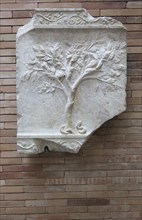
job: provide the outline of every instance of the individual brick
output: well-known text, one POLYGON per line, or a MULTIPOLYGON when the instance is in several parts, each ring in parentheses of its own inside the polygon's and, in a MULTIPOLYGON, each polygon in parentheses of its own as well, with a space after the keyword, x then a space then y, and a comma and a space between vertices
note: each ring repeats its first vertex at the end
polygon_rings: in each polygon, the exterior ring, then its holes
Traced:
POLYGON ((7 129, 16 129, 17 127, 17 122, 5 122, 4 128, 7 129))
MULTIPOLYGON (((1 34, 0 40, 5 42, 6 41, 15 41, 16 39, 16 38, 15 34, 1 34)), ((4 54, 2 52, 2 50, 0 53, 4 54)), ((8 25, 9 25, 9 24, 8 23, 8 25)))
POLYGON ((109 200, 110 199, 102 198, 89 198, 85 199, 68 199, 67 204, 69 206, 95 206, 93 205, 99 206, 97 205, 101 206, 108 205, 110 203, 109 200))
POLYGON ((3 194, 8 193, 19 193, 23 192, 23 187, 21 186, 16 187, 18 186, 4 186, 2 187, 1 188, 1 193, 5 193, 3 194))
POLYGON ((15 0, 1 0, 0 3, 15 3, 17 1, 15 0))
POLYGON ((125 26, 127 29, 127 31, 141 31, 142 29, 142 25, 140 24, 125 24, 125 26))
POLYGON ((17 111, 17 109, 15 108, 3 108, 2 107, 3 113, 0 114, 5 114, 5 115, 9 114, 10 115, 14 115, 12 114, 16 115, 17 111))
POLYGON ((23 207, 24 205, 24 201, 1 201, 0 204, 1 202, 1 207, 5 207, 9 208, 10 207, 23 207))
POLYGON ((74 2, 64 3, 40 3, 39 1, 38 6, 40 8, 82 8, 82 3, 78 2, 74 2))
MULTIPOLYGON (((1 130, 1 137, 7 136, 7 137, 11 136, 15 137, 16 135, 16 130, 13 130, 9 129, 11 130, 3 129, 5 130, 1 130)), ((0 152, 3 154, 5 152, 0 152)), ((10 157, 11 157, 11 156, 10 155, 10 157)))
POLYGON ((24 10, 20 11, 21 10, 17 11, 13 11, 13 18, 31 18, 33 16, 34 12, 32 11, 26 11, 28 10, 22 11, 24 10))
MULTIPOLYGON (((12 47, 12 49, 16 47, 16 43, 14 42, 1 42, 0 44, 0 48, 3 49, 11 49, 12 47)), ((2 54, 2 52, 4 51, 0 50, 0 54, 2 54)), ((3 27, 6 28, 10 28, 8 27, 3 27)), ((14 54, 15 54, 15 53, 14 52, 14 54)))
MULTIPOLYGON (((15 56, 16 51, 14 50, 16 49, 0 49, 0 56, 15 56)), ((10 45, 9 46, 10 48, 10 45)))
POLYGON ((132 91, 132 97, 142 97, 142 91, 132 91))
MULTIPOLYGON (((123 184, 123 179, 121 179, 121 181, 119 183, 111 184, 107 187, 107 190, 112 190, 110 191, 114 190, 117 191, 115 190, 119 190, 123 191, 124 189, 124 191, 129 190, 129 191, 134 190, 140 190, 140 184, 136 183, 128 183, 130 182, 125 183, 125 181, 123 184)), ((132 204, 127 202, 126 203, 126 199, 122 198, 115 198, 111 199, 112 203, 110 204, 132 204)), ((133 198, 131 198, 130 200, 132 203, 133 198)))
POLYGON ((134 8, 132 9, 137 8, 139 9, 142 8, 142 2, 140 1, 128 1, 126 5, 127 8, 134 8))
POLYGON ((111 10, 107 9, 109 10, 105 9, 107 10, 101 10, 101 16, 141 16, 141 9, 115 9, 111 10))
POLYGON ((1 215, 1 218, 4 220, 25 220, 26 216, 27 215, 22 214, 24 215, 9 215, 5 214, 7 215, 1 215))
POLYGON ((44 198, 44 194, 40 193, 19 193, 17 194, 6 194, 5 196, 5 200, 12 201, 23 201, 32 200, 30 201, 37 200, 43 200, 44 198))
POLYGON ((14 26, 17 25, 15 26, 20 25, 21 26, 29 22, 29 19, 19 18, 20 19, 16 19, 12 18, 14 19, 1 19, 1 22, 2 26, 9 26, 10 25, 14 26))
POLYGON ((140 55, 142 51, 142 47, 128 47, 127 52, 130 53, 140 53, 140 55))
POLYGON ((113 1, 107 2, 103 2, 105 1, 99 2, 86 2, 88 1, 82 3, 83 8, 86 8, 87 10, 90 9, 112 9, 125 8, 125 2, 111 2, 113 1))
POLYGON ((51 214, 59 213, 57 214, 62 213, 67 213, 71 212, 74 213, 83 212, 87 212, 87 207, 83 206, 79 206, 75 207, 76 206, 68 207, 70 206, 66 207, 64 206, 60 206, 58 207, 47 207, 46 210, 48 213, 53 213, 51 214))
MULTIPOLYGON (((8 64, 15 63, 15 57, 0 57, 0 63, 4 64, 8 64)), ((10 83, 10 82, 9 81, 9 83, 10 83)))
POLYGON ((0 150, 3 151, 3 150, 7 151, 12 150, 16 150, 16 148, 15 144, 7 144, 5 143, 0 145, 0 150))
POLYGON ((17 157, 15 158, 20 157, 22 156, 16 151, 3 151, 1 155, 2 158, 12 158, 17 157))
POLYGON ((3 122, 10 121, 8 122, 12 122, 15 121, 13 122, 17 121, 17 119, 16 115, 2 115, 1 118, 2 123, 3 122))
POLYGON ((67 206, 67 200, 63 199, 54 199, 50 200, 46 199, 47 200, 41 200, 40 202, 40 198, 37 200, 29 200, 25 201, 25 203, 26 207, 30 207, 43 206, 54 207, 58 207, 60 203, 61 208, 63 206, 67 206))
POLYGON ((23 174, 23 178, 58 178, 63 177, 64 173, 60 171, 50 171, 46 172, 24 172, 23 174))
POLYGON ((64 198, 62 199, 73 198, 84 198, 86 194, 85 192, 56 192, 55 194, 53 193, 45 193, 45 199, 57 199, 55 198, 59 199, 64 198))
POLYGON ((60 163, 58 164, 64 163, 64 159, 62 158, 22 158, 22 163, 25 164, 51 164, 58 163, 56 164, 60 163))
POLYGON ((93 214, 95 213, 71 213, 69 214, 69 218, 72 219, 77 220, 75 219, 81 220, 79 219, 83 219, 87 220, 85 219, 90 220, 88 219, 96 220, 100 219, 101 220, 104 218, 110 219, 110 212, 96 212, 98 213, 93 214))
POLYGON ((0 211, 1 215, 6 214, 6 208, 4 208, 0 207, 0 211))
MULTIPOLYGON (((142 46, 142 40, 140 39, 134 40, 136 39, 128 39, 127 44, 128 42, 128 46, 142 46)), ((136 56, 136 54, 132 55, 134 54, 131 55, 136 56)), ((140 55, 141 55, 141 54, 140 53, 140 55)), ((137 60, 137 59, 136 58, 136 60, 137 60)))
POLYGON ((21 164, 21 158, 1 158, 0 164, 1 163, 3 165, 16 164, 21 164))
MULTIPOLYGON (((35 179, 19 179, 17 180, 6 180, 6 185, 10 185, 11 186, 15 185, 30 186, 41 186, 45 184, 46 180, 44 179, 36 179, 36 182, 35 179)), ((12 165, 11 167, 17 167, 17 166, 19 167, 20 165, 12 165)), ((5 166, 3 166, 3 169, 5 169, 5 166)), ((23 170, 23 165, 21 165, 22 168, 23 170)), ((12 171, 12 168, 11 169, 8 171, 12 171)))
POLYGON ((131 24, 141 23, 142 21, 141 20, 141 16, 132 16, 130 17, 126 17, 126 23, 133 23, 131 24))
POLYGON ((16 102, 14 101, 1 101, 1 107, 15 107, 16 106, 16 102))
POLYGON ((16 137, 1 137, 0 142, 1 143, 15 143, 16 145, 16 137))
POLYGON ((0 34, 3 34, 12 33, 12 28, 7 26, 8 27, 1 27, 0 30, 0 34))
MULTIPOLYGON (((39 192, 37 193, 42 192, 44 192, 42 193, 46 192, 47 187, 45 186, 33 186, 35 187, 31 186, 24 186, 24 192, 31 192, 29 193, 34 192, 39 192)), ((41 171, 42 173, 42 170, 41 171)))
POLYGON ((65 173, 65 177, 105 177, 106 176, 106 172, 104 171, 93 171, 95 172, 91 171, 93 172, 87 171, 66 171, 65 173))
POLYGON ((12 16, 12 12, 10 11, 1 11, 0 14, 0 18, 11 18, 12 16))
MULTIPOLYGON (((3 165, 3 171, 6 172, 10 172, 8 171, 13 172, 19 171, 17 172, 22 171, 23 171, 23 166, 21 165, 3 165)), ((8 184, 7 183, 7 185, 8 185, 8 184)))
POLYGON ((1 174, 1 178, 4 179, 15 179, 22 178, 22 173, 20 172, 10 173, 12 172, 2 172, 1 174))
POLYGON ((37 3, 36 2, 34 3, 25 4, 27 3, 23 4, 24 3, 16 3, 14 4, 15 3, 9 4, 1 4, 0 6, 2 11, 15 10, 29 10, 33 9, 37 7, 37 3))
POLYGON ((34 213, 32 214, 37 213, 45 213, 45 208, 43 207, 19 207, 17 208, 6 208, 6 213, 9 214, 25 214, 34 213))
MULTIPOLYGON (((16 100, 16 94, 14 93, 7 93, 4 95, 5 99, 6 100, 16 100)), ((11 108, 10 110, 12 110, 11 108)))

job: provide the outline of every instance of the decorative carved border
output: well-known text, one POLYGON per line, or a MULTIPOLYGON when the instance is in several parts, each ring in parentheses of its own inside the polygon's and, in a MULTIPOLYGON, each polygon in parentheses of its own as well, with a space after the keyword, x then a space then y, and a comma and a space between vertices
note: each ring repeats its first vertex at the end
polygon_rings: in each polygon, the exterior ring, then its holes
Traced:
POLYGON ((86 10, 87 9, 80 8, 82 9, 71 9, 66 8, 62 9, 35 9, 35 13, 33 17, 30 22, 23 27, 19 28, 17 35, 17 39, 24 34, 31 30, 35 28, 80 28, 78 27, 85 28, 93 28, 91 27, 100 28, 122 29, 126 30, 125 26, 122 25, 122 23, 110 17, 99 17, 95 18, 90 15, 86 10))

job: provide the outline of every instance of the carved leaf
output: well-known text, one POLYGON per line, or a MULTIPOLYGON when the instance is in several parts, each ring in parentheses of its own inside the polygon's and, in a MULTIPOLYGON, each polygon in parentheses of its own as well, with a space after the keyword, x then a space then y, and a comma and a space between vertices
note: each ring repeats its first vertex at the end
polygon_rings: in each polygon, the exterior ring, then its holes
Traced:
POLYGON ((25 72, 21 78, 22 82, 23 81, 29 80, 33 72, 34 71, 29 71, 25 72))
POLYGON ((43 83, 39 86, 37 88, 37 92, 41 94, 44 93, 51 93, 55 91, 55 85, 51 83, 44 83, 46 82, 43 83))
POLYGON ((39 46, 33 46, 33 50, 36 52, 40 51, 39 50, 39 46))

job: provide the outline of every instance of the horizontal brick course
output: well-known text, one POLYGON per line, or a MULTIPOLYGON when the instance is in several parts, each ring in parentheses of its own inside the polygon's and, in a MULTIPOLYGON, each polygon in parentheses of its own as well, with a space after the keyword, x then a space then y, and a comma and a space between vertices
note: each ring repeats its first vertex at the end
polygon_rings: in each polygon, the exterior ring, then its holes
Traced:
POLYGON ((125 4, 126 6, 125 2, 110 2, 112 1, 108 2, 103 2, 103 1, 101 2, 97 1, 99 2, 95 2, 91 1, 93 2, 86 2, 88 1, 82 3, 83 8, 90 9, 114 9, 121 8, 125 8, 125 4))
POLYGON ((1 11, 0 14, 0 18, 11 18, 12 16, 12 12, 10 11, 1 11))
MULTIPOLYGON (((7 48, 7 49, 15 48, 16 47, 16 43, 15 42, 1 42, 0 47, 1 49, 6 49, 7 48)), ((3 51, 1 50, 0 54, 2 54, 3 51)), ((9 28, 9 27, 5 27, 5 28, 9 28)), ((14 55, 15 55, 15 52, 14 55)), ((11 27, 10 28, 11 28, 11 27)), ((11 40, 11 39, 10 39, 11 40)))
POLYGON ((7 187, 1 187, 1 193, 16 193, 23 192, 23 187, 19 186, 20 187, 14 186, 10 187, 12 186, 9 187, 5 186, 7 187))
POLYGON ((21 200, 19 201, 23 200, 21 201, 30 200, 41 200, 39 199, 43 200, 44 198, 44 194, 40 193, 19 193, 17 194, 6 194, 5 196, 5 200, 12 201, 17 201, 21 200))
MULTIPOLYGON (((16 38, 15 34, 1 34, 0 40, 5 42, 6 41, 15 41, 16 39, 16 38)), ((2 54, 2 51, 1 52, 2 54)))
POLYGON ((1 215, 2 219, 5 220, 25 220, 26 216, 24 215, 20 216, 22 215, 1 215))
POLYGON ((89 198, 87 199, 68 199, 68 203, 67 201, 68 206, 92 206, 96 205, 97 206, 101 206, 108 205, 109 203, 109 199, 103 198, 89 198))
MULTIPOLYGON (((31 18, 33 16, 34 12, 33 11, 29 11, 25 10, 26 11, 13 11, 13 18, 31 18)), ((15 21, 17 21, 16 19, 15 21)))
POLYGON ((5 10, 3 11, 16 10, 29 10, 33 9, 37 7, 37 3, 36 2, 34 3, 28 3, 30 4, 23 3, 25 4, 21 3, 17 3, 13 4, 15 3, 9 4, 1 4, 0 7, 2 11, 5 10))
POLYGON ((25 24, 26 23, 28 23, 29 19, 20 18, 18 19, 19 18, 16 19, 12 18, 14 19, 1 19, 1 22, 2 26, 9 26, 10 25, 14 26, 17 25, 15 26, 21 25, 21 26, 25 24))
POLYGON ((41 213, 45 212, 45 208, 43 207, 33 207, 35 208, 31 207, 22 207, 24 208, 19 207, 17 208, 6 208, 6 213, 9 214, 20 214, 25 213, 26 214, 33 213, 34 215, 35 211, 37 213, 41 213))
POLYGON ((141 16, 141 9, 115 9, 111 10, 107 9, 109 10, 105 9, 107 10, 101 10, 101 16, 141 16))
POLYGON ((68 2, 70 3, 38 3, 38 7, 41 8, 82 8, 82 3, 76 2, 78 3, 72 2, 68 2))
POLYGON ((0 30, 0 34, 12 33, 12 27, 6 26, 8 27, 4 26, 4 27, 1 26, 0 30))
POLYGON ((139 8, 137 9, 142 8, 142 2, 140 1, 128 1, 126 7, 129 8, 139 8))

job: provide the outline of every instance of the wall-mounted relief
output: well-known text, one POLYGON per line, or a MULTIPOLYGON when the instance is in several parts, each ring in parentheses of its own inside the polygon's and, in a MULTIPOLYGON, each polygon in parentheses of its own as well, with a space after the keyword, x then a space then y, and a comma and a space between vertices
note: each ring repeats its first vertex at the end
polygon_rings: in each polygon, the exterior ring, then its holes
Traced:
POLYGON ((17 94, 18 122, 17 145, 18 151, 26 153, 40 153, 46 150, 73 152, 78 152, 84 142, 88 139, 90 135, 106 121, 121 113, 125 110, 125 106, 126 68, 126 31, 123 25, 119 22, 111 18, 104 17, 94 18, 89 15, 85 9, 55 9, 49 10, 37 9, 34 16, 30 22, 18 30, 17 37, 17 94))

